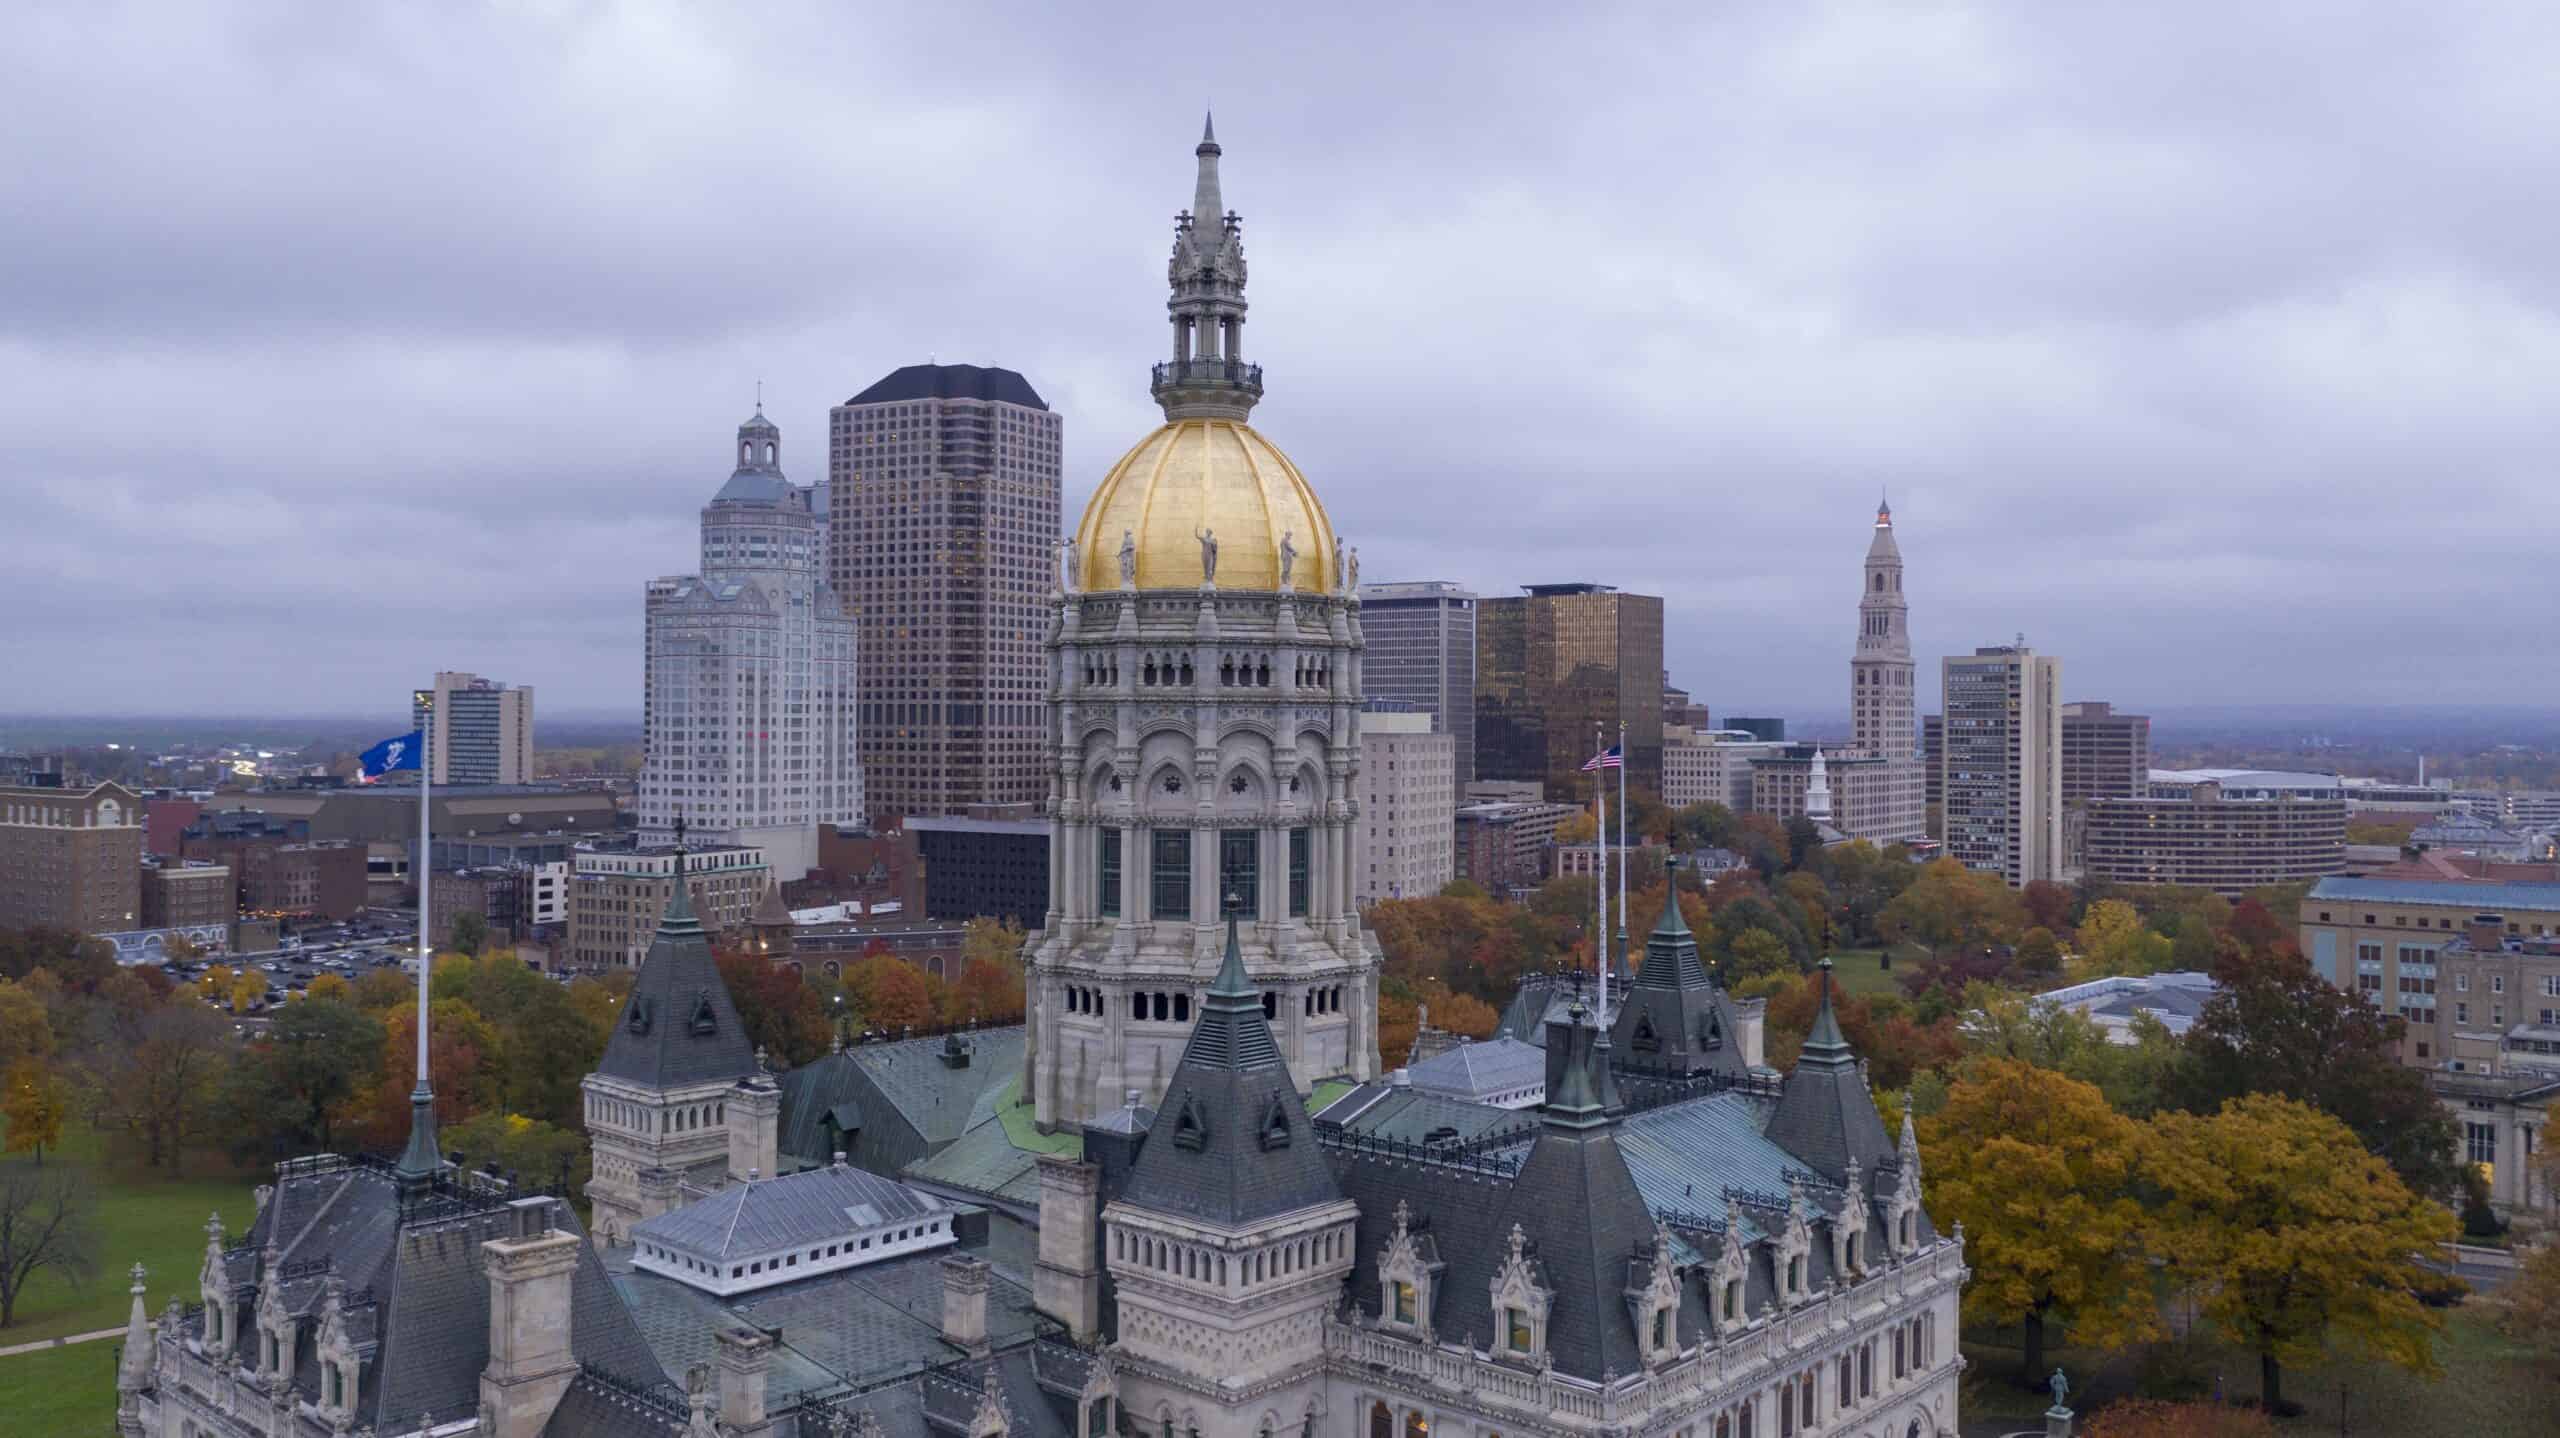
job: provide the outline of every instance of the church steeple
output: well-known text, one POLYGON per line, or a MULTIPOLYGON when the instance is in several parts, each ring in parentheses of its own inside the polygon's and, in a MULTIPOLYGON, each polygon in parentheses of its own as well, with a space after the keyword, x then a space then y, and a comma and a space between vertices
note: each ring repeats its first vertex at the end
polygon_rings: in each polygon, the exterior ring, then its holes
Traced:
POLYGON ((1192 418, 1244 420, 1262 395, 1260 367, 1242 363, 1241 338, 1247 307, 1244 295, 1246 272, 1241 240, 1241 218, 1224 208, 1219 166, 1222 149, 1215 138, 1213 123, 1204 123, 1204 135, 1195 150, 1197 170, 1192 208, 1176 216, 1176 234, 1168 270, 1173 337, 1171 362, 1155 366, 1152 393, 1170 421, 1192 418))

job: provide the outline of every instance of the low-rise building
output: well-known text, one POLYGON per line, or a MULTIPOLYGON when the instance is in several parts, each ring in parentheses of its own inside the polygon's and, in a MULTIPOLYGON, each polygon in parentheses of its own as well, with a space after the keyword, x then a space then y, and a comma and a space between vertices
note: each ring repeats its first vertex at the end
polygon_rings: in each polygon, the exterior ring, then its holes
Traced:
POLYGON ((1497 896, 1513 887, 1535 885, 1544 877, 1545 857, 1558 824, 1580 810, 1574 805, 1496 802, 1463 806, 1455 814, 1458 874, 1497 896))
POLYGON ((1821 751, 1830 799, 1828 816, 1811 815, 1851 839, 1863 838, 1881 846, 1917 839, 1919 826, 1906 801, 1912 793, 1908 763, 1872 755, 1822 751, 1810 743, 1767 747, 1772 751, 1753 757, 1748 764, 1751 795, 1748 809, 1785 822, 1808 815, 1808 798, 1815 769, 1814 758, 1821 751))
POLYGON ((1385 899, 1421 897, 1435 894, 1455 877, 1456 739, 1446 732, 1435 732, 1433 715, 1423 711, 1385 712, 1374 709, 1361 715, 1361 765, 1358 777, 1363 871, 1354 876, 1356 902, 1363 906, 1385 899))
POLYGON ((191 928, 203 926, 228 926, 237 915, 237 881, 228 866, 173 858, 161 861, 145 860, 138 875, 143 929, 191 928))
POLYGON ((2166 884, 2207 888, 2233 898, 2254 887, 2320 878, 2345 873, 2346 802, 2341 778, 2334 774, 2214 769, 2150 771, 2143 795, 2120 798, 2100 795, 2084 801, 2081 830, 2083 865, 2089 880, 2128 885, 2166 884))
POLYGON ((752 846, 717 845, 684 851, 668 845, 628 851, 578 850, 569 882, 567 950, 569 967, 586 971, 638 967, 673 893, 681 851, 693 909, 703 929, 714 936, 746 925, 770 875, 762 850, 752 846))
POLYGON ((242 907, 253 914, 270 917, 315 919, 337 922, 353 917, 368 907, 367 845, 352 841, 246 845, 241 849, 242 907))

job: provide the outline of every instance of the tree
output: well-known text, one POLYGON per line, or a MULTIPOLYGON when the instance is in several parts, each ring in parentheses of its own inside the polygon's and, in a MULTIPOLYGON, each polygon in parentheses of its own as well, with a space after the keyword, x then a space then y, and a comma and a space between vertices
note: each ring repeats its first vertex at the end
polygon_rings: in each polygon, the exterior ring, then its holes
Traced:
POLYGON ((1026 983, 1022 967, 1011 959, 970 958, 964 964, 957 981, 950 986, 946 999, 945 1018, 952 1022, 1017 1020, 1026 1013, 1026 983))
POLYGON ((1561 846, 1586 844, 1594 842, 1597 831, 1597 820, 1593 811, 1586 808, 1559 821, 1551 837, 1554 844, 1561 846))
POLYGON ((1784 942, 1765 928, 1744 929, 1730 945, 1729 980, 1735 982, 1776 974, 1793 974, 1795 966, 1784 942))
POLYGON ((1490 895, 1473 880, 1461 877, 1453 879, 1439 891, 1438 897, 1451 899, 1478 900, 1488 899, 1490 895))
POLYGON ((2206 1401, 2178 1402, 2139 1398, 2119 1400, 2104 1408, 2081 1430, 2085 1438, 2273 1438, 2277 1431, 2265 1412, 2206 1401))
POLYGON ((2515 1277, 2500 1291, 2499 1327, 2508 1337, 2533 1349, 2547 1372, 2560 1374, 2560 1245, 2547 1245, 2531 1251, 2521 1263, 2515 1277))
POLYGON ((1499 1022, 1500 1015, 1491 1005, 1470 995, 1453 993, 1431 999, 1433 1025, 1448 1032, 1474 1039, 1490 1038, 1499 1022))
POLYGON ((2057 934, 2073 927, 2077 905, 2076 895, 2070 887, 2053 881, 2039 879, 2029 881, 2020 892, 2021 905, 2030 924, 2057 934))
POLYGON ((1964 1223, 1973 1278, 1962 1299, 1967 1314, 1980 1322, 2020 1322, 2024 1331, 2023 1382, 2032 1387, 2045 1374, 2043 1346, 2047 1319, 2064 1321, 2080 1345, 2110 1348, 2151 1335, 2158 1328, 2142 1237, 2144 1210, 2133 1192, 2142 1127, 2114 1112, 2096 1087, 2021 1063, 1990 1059, 1950 1089, 1944 1106, 1920 1125, 1925 1196, 1938 1224, 1964 1223))
POLYGON ((1685 848, 1731 847, 1738 822, 1727 806, 1708 800, 1673 811, 1673 827, 1675 835, 1685 848))
POLYGON ((1877 915, 1877 931, 1889 943, 1913 942, 1935 950, 1951 948, 1976 948, 2006 942, 2024 929, 2024 913, 2017 897, 1997 874, 1972 872, 1951 857, 1932 862, 1877 915))
POLYGON ((484 917, 476 913, 462 912, 456 914, 450 922, 448 946, 463 955, 477 957, 488 941, 488 928, 484 917))
POLYGON ((325 1151, 333 1146, 334 1124, 369 1073, 384 1044, 384 1025, 372 1016, 343 1003, 319 997, 288 1006, 278 1014, 252 1056, 271 1079, 273 1096, 290 1112, 295 1130, 314 1149, 325 1151))
POLYGON ((221 1086, 219 1081, 236 1043, 230 1022, 191 996, 180 994, 133 1014, 108 1011, 95 1016, 104 1027, 85 1047, 84 1089, 93 1124, 142 1143, 147 1165, 179 1167, 187 1140, 221 1086))
POLYGON ((2189 1061, 2176 1102, 2190 1111, 2206 1113, 2241 1095, 2265 1092, 2312 1104, 2345 1123, 2367 1149, 2385 1159, 2408 1187, 2428 1196, 2449 1194, 2457 1178, 2454 1124, 2429 1090, 2426 1074, 2399 1061, 2405 1022, 2319 976, 2300 955, 2286 948, 2264 953, 2233 952, 2215 967, 2218 987, 2184 1037, 2189 1061))
POLYGON ((1788 820, 1784 830, 1785 836, 1786 868, 1791 871, 1802 870, 1821 852, 1822 842, 1818 826, 1809 818, 1799 815, 1788 820))
POLYGON ((2026 973, 2041 976, 2050 976, 2061 971, 2062 953, 2055 935, 2049 928, 2039 925, 2028 930, 2021 938, 2016 957, 2017 966, 2026 973))
POLYGON ((55 1042, 49 1008, 30 986, 6 979, 0 979, 0 1072, 12 1067, 23 1060, 43 1060, 54 1052, 55 1042))
POLYGON ((6 1120, 7 1132, 5 1151, 13 1153, 33 1151, 37 1165, 41 1166, 44 1148, 58 1145, 68 1102, 67 1088, 49 1066, 30 1057, 11 1066, 0 1078, 0 1119, 6 1120))
POLYGON ((2091 905, 2079 928, 2079 945, 2086 974, 2091 977, 2115 975, 2138 976, 2158 972, 2169 965, 2174 949, 2173 943, 2145 927, 2139 913, 2129 902, 2108 898, 2091 905))
POLYGON ((2367 1356, 2431 1377, 2436 1373, 2430 1337, 2442 1322, 2417 1296, 2441 1281, 2417 1261, 2455 1236, 2455 1222, 2444 1209, 2416 1195, 2340 1121, 2302 1103, 2268 1094, 2235 1098, 2210 1117, 2172 1111, 2155 1118, 2148 1177, 2159 1193, 2160 1248, 2216 1327, 2260 1357, 2262 1406, 2277 1414, 2295 1411, 2281 1396, 2282 1365, 2318 1360, 2326 1341, 2339 1336, 2367 1356))
POLYGON ((2130 1118, 2143 1119, 2165 1107, 2182 1087, 2187 1055, 2177 1038, 2153 1015, 2136 1015, 2130 1028, 2132 1043, 2119 1043, 2086 1016, 1994 984, 1978 983, 1966 990, 1958 1007, 1965 1013, 1962 1034, 1971 1055, 1967 1062, 2005 1058, 2056 1072, 2099 1088, 2113 1109, 2130 1118))
POLYGON ((501 1173, 515 1176, 518 1182, 535 1188, 564 1183, 569 1192, 583 1191, 591 1151, 585 1138, 576 1131, 519 1114, 491 1110, 440 1132, 440 1142, 447 1151, 461 1153, 471 1168, 496 1167, 501 1173))
POLYGON ((961 955, 963 970, 971 962, 982 962, 1018 968, 1026 934, 1018 920, 979 917, 968 920, 964 927, 961 955))
POLYGON ((1418 1005, 1410 997, 1381 990, 1377 1020, 1378 1072, 1385 1073, 1404 1066, 1418 1032, 1418 1005))
MULTIPOLYGON (((765 1050, 770 1059, 793 1066, 809 1062, 828 1052, 830 1037, 824 1004, 796 970, 752 953, 722 949, 714 959, 752 1045, 765 1050)), ((920 1025, 933 1023, 936 1005, 930 1005, 924 1018, 907 1021, 920 1025)))
MULTIPOLYGON (((939 1006, 938 983, 914 965, 886 954, 863 956, 846 972, 845 983, 859 1012, 861 1022, 869 1029, 893 1031, 930 1025, 939 1006)), ((820 1017, 820 1033, 824 1033, 824 1015, 820 1017)))
POLYGON ((1815 872, 1800 868, 1778 881, 1778 895, 1793 904, 1809 944, 1816 953, 1828 953, 1838 939, 1832 917, 1833 900, 1829 889, 1815 872))
POLYGON ((75 1286, 89 1280, 97 1270, 97 1239, 91 1190, 76 1166, 44 1168, 35 1164, 0 1161, 0 1329, 14 1322, 16 1305, 32 1278, 47 1272, 75 1286))
POLYGON ((184 934, 173 933, 166 937, 163 947, 164 959, 170 963, 191 963, 201 958, 204 953, 203 947, 184 934))
POLYGON ((243 966, 231 980, 226 991, 231 1010, 235 1015, 248 1013, 265 1004, 270 982, 264 973, 254 968, 243 966))
POLYGON ((343 976, 333 973, 324 973, 312 979, 303 993, 304 999, 349 1003, 352 995, 352 986, 343 976))
POLYGON ((2172 942, 2172 961, 2178 969, 2194 972, 2209 972, 2219 952, 2219 938, 2213 927, 2201 916, 2191 913, 2177 919, 2172 942))

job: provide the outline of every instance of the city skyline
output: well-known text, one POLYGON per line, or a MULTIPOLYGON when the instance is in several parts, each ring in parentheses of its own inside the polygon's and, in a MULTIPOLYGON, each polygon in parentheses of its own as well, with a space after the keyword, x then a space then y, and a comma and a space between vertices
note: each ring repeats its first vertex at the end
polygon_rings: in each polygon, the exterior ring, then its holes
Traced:
POLYGON ((2553 437, 2537 381, 2560 363, 2531 164, 2538 45, 2484 8, 2420 21, 2366 16, 2305 36, 2275 17, 2224 17, 2230 44, 2193 54, 2184 16, 1713 16, 1641 36, 1605 23, 1477 35, 1453 53, 1424 21, 1372 16, 1369 43, 1309 89, 1321 20, 1182 17, 1090 35, 1038 16, 995 27, 979 99, 951 100, 914 61, 955 18, 886 15, 857 29, 818 9, 721 21, 340 15, 292 36, 214 21, 36 17, 0 61, 6 90, 56 137, 1 186, 25 218, 0 335, 12 492, 37 545, 0 663, 51 676, 30 710, 337 709, 447 665, 509 675, 560 715, 627 710, 642 637, 626 600, 633 577, 684 570, 699 480, 762 379, 768 414, 803 437, 873 375, 934 358, 1017 368, 1065 417, 1065 506, 1079 507, 1143 412, 1127 357, 1148 350, 1146 234, 1040 219, 1165 210, 1158 140, 1214 100, 1230 141, 1257 154, 1274 306, 1247 343, 1286 377, 1293 441, 1374 580, 1448 578, 1489 596, 1576 578, 1664 596, 1669 670, 1719 712, 1837 712, 1837 571, 1879 484, 1891 491, 1916 574, 1914 651, 1923 661, 2011 637, 2072 656, 2075 691, 2149 705, 2190 692, 2246 703, 2550 703, 2560 695, 2497 613, 2556 509, 2529 469, 2553 437), (1216 93, 1091 98, 1092 51, 1177 65, 1217 30, 1216 93), (237 701, 237 638, 291 632, 294 654, 237 701), (187 64, 84 67, 89 46, 187 64), (2359 561, 2387 531, 2395 583, 2359 561), (1640 70, 1594 107, 1584 79, 1640 70))

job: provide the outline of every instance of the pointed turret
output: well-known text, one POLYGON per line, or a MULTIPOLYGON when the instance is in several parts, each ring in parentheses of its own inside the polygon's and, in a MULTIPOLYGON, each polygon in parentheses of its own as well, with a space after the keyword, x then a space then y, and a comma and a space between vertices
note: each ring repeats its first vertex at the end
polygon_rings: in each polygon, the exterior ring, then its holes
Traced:
POLYGON ((1173 328, 1172 361, 1155 367, 1152 391, 1170 421, 1198 418, 1244 421, 1262 395, 1260 367, 1242 363, 1241 338, 1247 310, 1240 218, 1225 211, 1219 165, 1222 152, 1212 125, 1204 124, 1204 136, 1195 150, 1197 169, 1192 206, 1176 218, 1176 235, 1168 272, 1171 293, 1167 305, 1173 328))
POLYGON ((1652 1073, 1683 1078, 1715 1073, 1738 1078, 1748 1071, 1731 999, 1712 980, 1701 959, 1696 941, 1673 890, 1647 942, 1642 966, 1626 991, 1613 1023, 1613 1053, 1629 1073, 1652 1073))
POLYGON ((138 1261, 130 1271, 130 1307, 119 1366, 119 1389, 128 1392, 136 1391, 146 1385, 154 1365, 152 1335, 145 1303, 147 1271, 138 1261))
POLYGON ((1214 136, 1214 124, 1212 115, 1204 118, 1204 134, 1195 151, 1198 166, 1192 211, 1194 248, 1205 256, 1214 256, 1222 241, 1224 208, 1218 165, 1222 151, 1214 136))
POLYGON ((671 898, 595 1073, 651 1089, 667 1089, 717 1080, 745 1078, 760 1072, 744 1026, 714 962, 708 938, 692 906, 685 874, 687 854, 679 837, 671 898))
POLYGON ((1236 1227, 1338 1200, 1341 1196, 1265 1016, 1261 994, 1244 969, 1238 922, 1239 901, 1230 895, 1224 957, 1119 1200, 1142 1210, 1236 1227))
POLYGON ((1789 1075, 1763 1135, 1820 1173, 1835 1180, 1844 1180, 1852 1160, 1868 1172, 1898 1154, 1885 1132, 1854 1050, 1840 1030, 1833 1008, 1831 965, 1827 958, 1818 966, 1818 1008, 1795 1067, 1789 1075))

